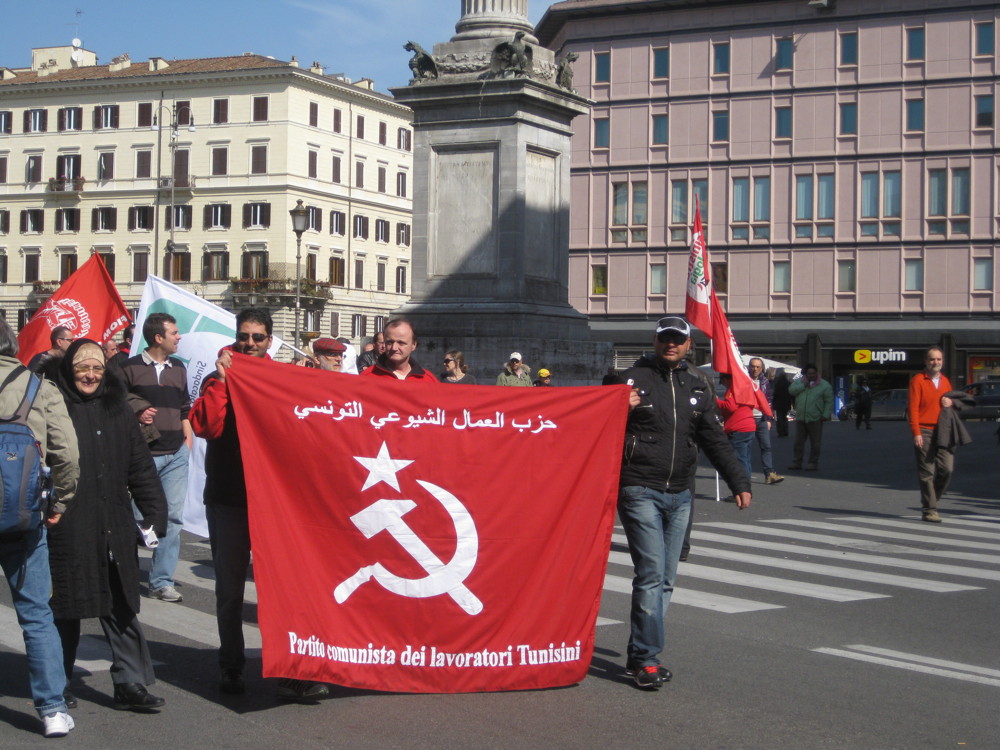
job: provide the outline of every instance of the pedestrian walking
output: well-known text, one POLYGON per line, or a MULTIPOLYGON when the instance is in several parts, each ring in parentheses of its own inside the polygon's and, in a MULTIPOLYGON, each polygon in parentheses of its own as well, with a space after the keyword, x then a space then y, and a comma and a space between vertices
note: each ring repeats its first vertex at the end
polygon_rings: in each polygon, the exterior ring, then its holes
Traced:
POLYGON ((624 527, 634 567, 630 634, 627 650, 626 671, 642 689, 657 689, 672 677, 670 671, 660 663, 660 654, 664 648, 664 618, 672 595, 684 536, 690 512, 690 488, 697 465, 696 445, 700 446, 731 488, 740 509, 750 506, 750 483, 722 429, 714 396, 701 378, 691 373, 684 357, 691 344, 689 324, 682 317, 664 317, 658 321, 653 339, 654 354, 645 356, 621 375, 624 381, 632 386, 620 480, 618 512, 624 527))
POLYGON ((801 470, 807 439, 810 444, 809 462, 806 468, 811 471, 817 471, 821 448, 823 423, 831 417, 834 401, 832 387, 829 382, 821 379, 815 365, 807 364, 803 370, 801 377, 792 382, 789 388, 789 395, 794 398, 796 433, 791 470, 801 470))
MULTIPOLYGON (((80 450, 80 474, 77 494, 58 525, 49 532, 49 554, 52 579, 51 605, 60 637, 66 681, 70 685, 80 639, 82 619, 99 618, 112 653, 111 679, 114 685, 114 709, 149 713, 165 705, 164 699, 149 694, 146 687, 155 683, 154 669, 145 637, 137 616, 140 610, 140 574, 137 552, 137 532, 131 503, 135 503, 141 514, 140 529, 160 539, 167 534, 167 501, 153 457, 132 410, 127 404, 125 385, 113 371, 107 371, 104 353, 96 342, 81 338, 71 345, 62 361, 50 367, 47 373, 58 385, 77 436, 80 450)), ((68 707, 75 708, 78 701, 68 689, 64 694, 68 707)))
MULTIPOLYGON (((246 308, 236 318, 236 342, 220 351, 215 372, 205 380, 201 395, 191 408, 191 422, 195 434, 206 439, 204 499, 216 582, 215 587, 217 620, 220 644, 218 661, 220 669, 219 691, 229 694, 241 694, 246 691, 242 675, 246 660, 242 615, 246 581, 251 559, 246 480, 235 414, 229 398, 226 374, 235 357, 242 356, 270 359, 268 351, 272 343, 273 320, 265 308, 246 308)), ((311 704, 330 692, 325 685, 282 677, 277 683, 277 698, 311 704)))
POLYGON ((440 378, 441 383, 459 383, 467 385, 476 385, 476 379, 472 376, 468 374, 468 366, 465 362, 463 353, 457 350, 447 351, 443 363, 446 370, 440 378))
POLYGON ((776 418, 775 422, 777 437, 787 437, 789 433, 788 424, 788 415, 791 410, 793 401, 789 393, 790 382, 787 375, 783 369, 778 369, 772 389, 772 405, 776 418))
POLYGON ((522 355, 518 352, 512 352, 510 357, 503 371, 497 376, 496 386, 534 387, 530 377, 530 368, 522 362, 522 355))
MULTIPOLYGON (((179 555, 184 505, 187 494, 188 465, 193 436, 189 419, 190 401, 185 364, 175 356, 181 337, 173 316, 165 313, 154 313, 146 317, 143 327, 143 337, 148 346, 141 354, 129 358, 119 370, 128 393, 147 401, 151 406, 137 415, 140 423, 154 426, 160 435, 148 444, 167 499, 167 525, 166 534, 154 551, 148 581, 150 597, 173 603, 182 601, 182 594, 175 589, 174 574, 179 555)), ((142 520, 142 510, 135 508, 135 520, 142 520)))
POLYGON ((724 421, 723 428, 738 459, 745 470, 748 481, 752 483, 751 447, 756 431, 756 424, 751 407, 739 404, 735 400, 735 395, 732 385, 732 376, 724 373, 720 375, 720 384, 727 389, 724 399, 715 398, 724 421))
POLYGON ((752 409, 755 422, 755 438, 760 451, 763 471, 766 484, 776 484, 782 482, 784 477, 776 473, 773 467, 771 443, 771 431, 774 423, 773 408, 773 387, 764 370, 763 360, 759 358, 752 358, 749 363, 748 370, 750 378, 757 383, 759 392, 763 394, 772 411, 770 415, 764 413, 759 409, 752 409))
POLYGON ((867 430, 871 430, 871 426, 870 422, 872 409, 872 397, 870 389, 864 376, 860 376, 854 391, 856 425, 856 429, 859 429, 863 420, 865 422, 867 430))
POLYGON ((908 411, 917 465, 922 515, 922 520, 931 523, 941 523, 937 509, 938 503, 950 483, 954 466, 954 455, 953 450, 933 439, 942 409, 953 406, 953 400, 946 395, 952 389, 949 379, 942 373, 943 363, 943 350, 938 347, 930 347, 925 354, 925 369, 911 379, 909 387, 908 411))
POLYGON ((0 317, 0 414, 16 417, 25 413, 24 420, 38 446, 42 461, 50 467, 56 501, 43 509, 45 521, 30 529, 0 536, 0 564, 10 589, 13 607, 23 634, 31 695, 46 737, 62 737, 75 727, 74 718, 70 716, 64 695, 66 683, 61 644, 50 606, 51 584, 49 561, 48 535, 59 523, 74 501, 79 477, 79 455, 77 438, 63 399, 55 385, 32 374, 16 358, 18 347, 17 338, 9 324, 0 317))

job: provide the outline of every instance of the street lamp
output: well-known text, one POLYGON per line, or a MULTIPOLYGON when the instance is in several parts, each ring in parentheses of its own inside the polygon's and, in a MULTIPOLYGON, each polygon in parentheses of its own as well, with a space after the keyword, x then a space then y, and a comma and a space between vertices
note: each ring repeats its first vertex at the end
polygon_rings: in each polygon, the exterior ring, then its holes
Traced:
POLYGON ((302 200, 298 198, 296 207, 289 211, 291 218, 293 231, 296 235, 297 248, 296 253, 296 279, 295 302, 294 339, 296 347, 300 345, 299 333, 300 315, 301 265, 301 240, 303 232, 308 228, 309 210, 303 204, 302 200))
MULTIPOLYGON (((175 106, 173 110, 161 104, 157 109, 152 121, 151 130, 158 132, 157 143, 157 206, 159 206, 159 199, 161 184, 161 175, 162 134, 158 121, 159 114, 164 108, 171 115, 170 134, 171 163, 170 226, 170 238, 167 245, 167 253, 172 253, 174 245, 174 238, 175 218, 174 213, 176 173, 176 152, 179 136, 178 121, 181 111, 187 110, 189 119, 187 131, 191 133, 196 132, 193 113, 189 106, 175 106)), ((157 211, 154 224, 154 276, 158 271, 158 252, 159 216, 157 211)))

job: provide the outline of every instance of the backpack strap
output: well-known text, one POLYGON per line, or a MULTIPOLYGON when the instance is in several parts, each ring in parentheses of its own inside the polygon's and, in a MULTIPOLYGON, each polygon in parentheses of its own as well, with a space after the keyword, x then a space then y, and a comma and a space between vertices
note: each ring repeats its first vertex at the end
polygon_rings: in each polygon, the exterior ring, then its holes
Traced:
POLYGON ((0 385, 0 393, 23 372, 29 372, 29 378, 25 393, 18 407, 13 414, 8 417, 0 417, 0 422, 27 425, 27 419, 41 385, 41 379, 36 375, 32 373, 22 365, 14 370, 0 385))

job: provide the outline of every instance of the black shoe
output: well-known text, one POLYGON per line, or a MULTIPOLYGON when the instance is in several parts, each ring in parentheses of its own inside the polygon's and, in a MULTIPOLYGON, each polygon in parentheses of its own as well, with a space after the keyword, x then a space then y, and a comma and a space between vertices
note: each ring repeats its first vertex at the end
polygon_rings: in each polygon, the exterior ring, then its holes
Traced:
POLYGON ((660 668, 656 665, 648 665, 638 669, 634 676, 635 683, 641 688, 655 690, 661 688, 664 683, 663 679, 658 672, 660 668))
POLYGON ((75 695, 67 689, 63 693, 63 697, 66 703, 67 709, 76 709, 78 706, 78 701, 75 695))
POLYGON ((220 692, 236 695, 245 693, 245 684, 242 678, 240 670, 234 669, 222 669, 219 682, 219 688, 220 692))
POLYGON ((320 698, 327 696, 330 692, 325 684, 287 678, 283 678, 278 681, 276 694, 279 699, 295 701, 300 703, 313 704, 320 698))
POLYGON ((682 552, 679 558, 680 563, 681 562, 685 562, 688 560, 689 554, 690 553, 682 552))
MULTIPOLYGON (((662 664, 658 666, 658 674, 663 682, 667 682, 671 680, 673 674, 662 664)), ((633 677, 635 677, 637 669, 634 663, 627 661, 625 669, 626 675, 633 677)))
POLYGON ((113 709, 118 710, 131 710, 137 712, 154 712, 165 704, 165 700, 149 694, 144 686, 136 683, 115 684, 113 709))

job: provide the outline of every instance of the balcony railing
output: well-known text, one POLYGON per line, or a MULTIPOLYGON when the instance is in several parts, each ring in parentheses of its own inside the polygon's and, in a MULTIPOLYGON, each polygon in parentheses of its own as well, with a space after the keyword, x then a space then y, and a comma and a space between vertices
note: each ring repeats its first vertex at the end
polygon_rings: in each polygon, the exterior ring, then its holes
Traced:
POLYGON ((83 176, 73 178, 59 177, 48 178, 47 192, 53 194, 53 197, 65 197, 76 198, 83 191, 86 180, 83 176))
MULTIPOLYGON (((244 279, 231 279, 231 286, 234 300, 244 301, 251 305, 267 303, 275 305, 288 305, 294 303, 296 284, 294 278, 248 278, 244 279)), ((303 306, 311 307, 320 306, 330 298, 330 283, 326 282, 301 279, 300 296, 303 306)))
POLYGON ((52 281, 36 281, 32 282, 32 295, 36 298, 43 298, 51 296, 61 286, 62 282, 54 280, 52 281))

